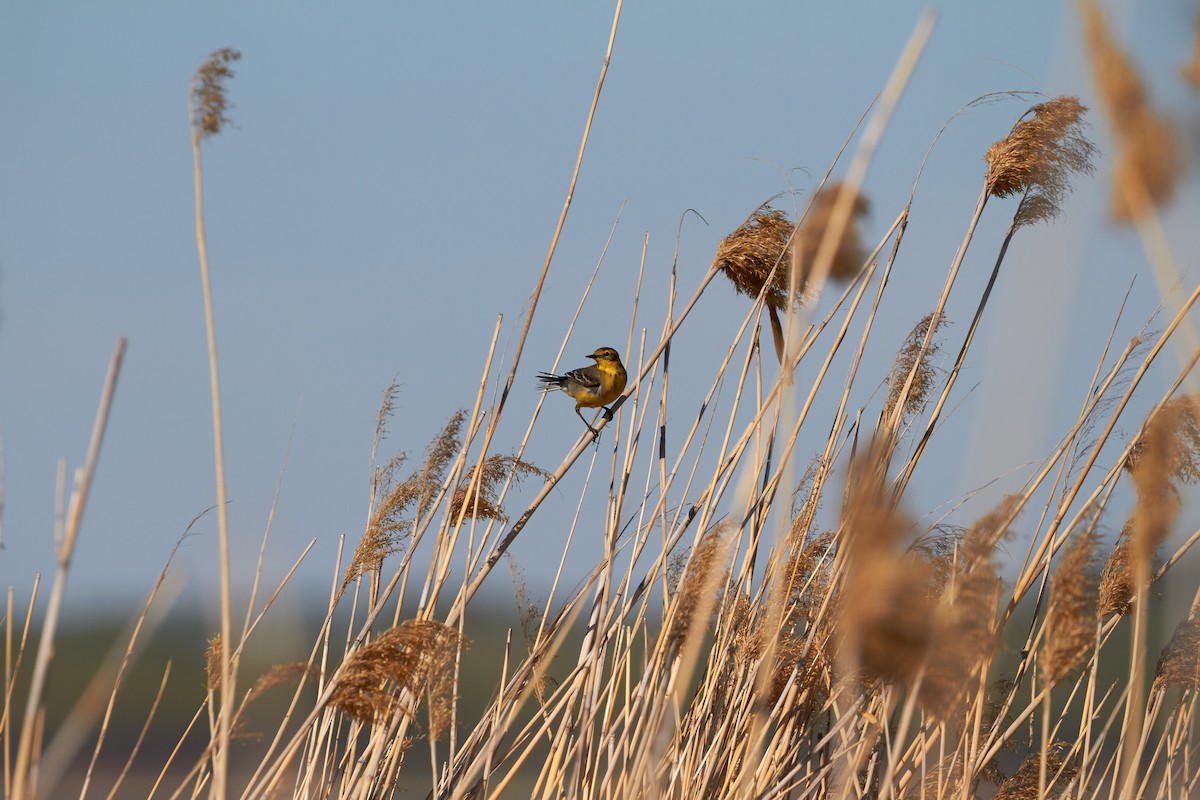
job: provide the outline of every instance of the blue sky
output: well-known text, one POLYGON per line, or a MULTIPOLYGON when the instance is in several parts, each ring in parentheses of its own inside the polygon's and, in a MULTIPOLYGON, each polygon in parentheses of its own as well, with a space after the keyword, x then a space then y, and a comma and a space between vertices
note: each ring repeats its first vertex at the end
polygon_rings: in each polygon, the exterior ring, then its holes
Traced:
MULTIPOLYGON (((315 592, 328 583, 340 533, 357 542, 367 510, 370 439, 382 391, 395 376, 401 392, 389 443, 416 458, 453 409, 471 405, 493 327, 503 314, 501 346, 512 341, 547 249, 566 189, 612 22, 610 4, 122 4, 7 3, 0 10, 0 429, 3 440, 5 500, 0 582, 26 594, 36 572, 53 572, 53 492, 57 458, 80 465, 115 338, 128 336, 129 349, 72 576, 68 608, 120 605, 143 597, 187 522, 214 502, 207 363, 193 221, 187 85, 193 70, 216 47, 235 47, 244 53, 229 88, 234 126, 204 146, 206 212, 215 294, 237 575, 247 579, 285 462, 267 573, 278 577, 311 538, 319 540, 299 583, 315 592)), ((649 239, 642 325, 657 335, 678 228, 681 296, 689 296, 719 242, 764 199, 793 189, 805 198, 886 78, 924 6, 916 3, 627 3, 572 211, 533 325, 499 449, 518 443, 536 399, 533 374, 548 367, 620 210, 613 244, 567 351, 568 368, 601 344, 624 344, 644 236, 649 239)), ((1138 276, 1121 337, 1132 335, 1159 300, 1134 236, 1105 225, 1106 160, 1094 178, 1081 181, 1062 221, 1019 238, 959 393, 962 402, 912 492, 919 511, 957 502, 969 490, 1044 453, 1072 417, 1125 291, 1138 276)), ((980 94, 1011 89, 1090 96, 1071 3, 947 4, 866 181, 873 208, 866 236, 880 236, 902 206, 930 141, 950 116, 980 94)), ((918 192, 903 262, 880 320, 882 340, 896 343, 931 308, 979 191, 985 151, 1033 101, 1017 99, 986 105, 953 122, 934 151, 918 192)), ((1114 6, 1113 14, 1160 102, 1195 130, 1198 102, 1173 76, 1191 46, 1192 2, 1114 6)), ((676 397, 688 397, 688 363, 704 364, 724 349, 746 310, 726 286, 711 287, 679 339, 676 397)), ((951 352, 966 327, 1012 209, 998 203, 985 221, 951 313, 951 352)), ((535 462, 552 468, 579 430, 565 400, 543 410, 530 450, 535 462)), ((216 586, 215 516, 185 544, 178 567, 196 586, 216 586)), ((1178 253, 1195 252, 1195 181, 1166 214, 1178 253)), ((553 542, 557 532, 533 526, 514 552, 536 582, 546 575, 538 543, 553 542)), ((549 517, 574 510, 570 487, 549 517)), ((1093 133, 1105 150, 1103 119, 1093 114, 1093 133)))

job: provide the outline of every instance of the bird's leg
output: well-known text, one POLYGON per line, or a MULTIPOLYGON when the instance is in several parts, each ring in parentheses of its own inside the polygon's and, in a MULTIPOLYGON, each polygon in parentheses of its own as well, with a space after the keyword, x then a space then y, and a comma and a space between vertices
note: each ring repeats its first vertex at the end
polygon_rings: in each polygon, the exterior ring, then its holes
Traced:
POLYGON ((599 431, 592 427, 592 426, 582 414, 579 406, 576 406, 576 412, 577 414, 591 433, 598 438, 599 436, 599 431))

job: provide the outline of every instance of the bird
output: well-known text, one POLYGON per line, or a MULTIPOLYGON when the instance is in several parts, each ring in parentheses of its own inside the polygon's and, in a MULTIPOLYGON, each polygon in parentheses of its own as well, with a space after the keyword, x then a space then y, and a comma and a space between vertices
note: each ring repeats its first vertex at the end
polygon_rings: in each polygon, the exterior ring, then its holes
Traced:
POLYGON ((562 374, 539 373, 540 389, 544 392, 560 389, 576 400, 576 413, 583 420, 589 431, 598 436, 598 432, 581 413, 580 408, 604 408, 605 414, 611 419, 611 412, 606 406, 620 396, 627 383, 627 374, 617 351, 610 347, 600 347, 588 356, 596 361, 594 365, 578 368, 562 374))

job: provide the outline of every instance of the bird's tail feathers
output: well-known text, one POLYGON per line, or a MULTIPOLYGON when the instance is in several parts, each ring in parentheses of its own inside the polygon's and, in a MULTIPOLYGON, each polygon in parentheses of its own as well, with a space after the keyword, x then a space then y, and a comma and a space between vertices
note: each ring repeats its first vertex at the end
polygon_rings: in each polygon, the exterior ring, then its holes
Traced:
POLYGON ((547 373, 538 373, 539 387, 541 391, 550 391, 559 389, 565 384, 566 378, 563 376, 547 373))

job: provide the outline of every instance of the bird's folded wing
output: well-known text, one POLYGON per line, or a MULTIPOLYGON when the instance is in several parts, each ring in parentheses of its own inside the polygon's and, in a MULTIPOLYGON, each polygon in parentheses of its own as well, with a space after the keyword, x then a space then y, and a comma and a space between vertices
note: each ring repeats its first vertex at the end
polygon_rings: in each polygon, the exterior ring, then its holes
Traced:
POLYGON ((599 370, 593 366, 573 370, 567 373, 564 377, 583 388, 591 389, 600 386, 600 377, 599 370))

